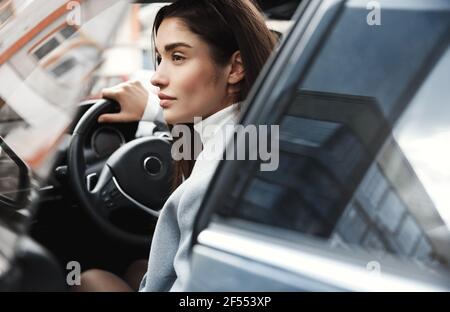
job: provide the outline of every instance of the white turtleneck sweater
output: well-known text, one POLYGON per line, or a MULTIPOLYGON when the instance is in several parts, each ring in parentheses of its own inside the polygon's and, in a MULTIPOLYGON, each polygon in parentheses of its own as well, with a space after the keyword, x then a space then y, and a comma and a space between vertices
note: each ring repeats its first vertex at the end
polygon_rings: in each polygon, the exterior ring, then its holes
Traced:
MULTIPOLYGON (((193 230, 194 221, 210 181, 225 149, 225 145, 229 138, 229 132, 225 131, 227 125, 235 125, 238 118, 238 104, 234 104, 219 111, 205 119, 194 124, 194 129, 198 134, 204 148, 198 156, 191 174, 171 195, 167 200, 162 209, 156 226, 152 241, 147 272, 141 282, 140 291, 181 291, 186 284, 190 270, 188 253, 193 230)), ((161 113, 154 105, 149 104, 144 115, 145 120, 151 120, 160 119, 161 113)))

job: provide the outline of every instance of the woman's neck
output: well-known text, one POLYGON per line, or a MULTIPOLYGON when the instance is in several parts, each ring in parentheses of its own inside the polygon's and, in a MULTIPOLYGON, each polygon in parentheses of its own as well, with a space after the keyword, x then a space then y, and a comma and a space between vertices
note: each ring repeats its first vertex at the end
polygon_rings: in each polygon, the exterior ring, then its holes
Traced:
POLYGON ((212 137, 214 137, 217 133, 224 125, 229 124, 235 124, 238 116, 240 103, 231 104, 224 108, 216 112, 205 119, 201 118, 194 118, 194 129, 200 136, 201 141, 203 145, 212 137))

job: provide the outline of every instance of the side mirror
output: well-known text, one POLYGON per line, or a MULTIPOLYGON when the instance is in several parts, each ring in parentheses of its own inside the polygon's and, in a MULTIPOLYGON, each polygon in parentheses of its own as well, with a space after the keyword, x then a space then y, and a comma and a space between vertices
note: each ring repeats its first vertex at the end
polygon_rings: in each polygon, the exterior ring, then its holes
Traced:
POLYGON ((28 167, 14 152, 5 142, 1 136, 0 138, 0 219, 3 219, 2 215, 8 211, 6 210, 16 210, 24 208, 28 205, 31 188, 30 187, 30 171, 28 167))

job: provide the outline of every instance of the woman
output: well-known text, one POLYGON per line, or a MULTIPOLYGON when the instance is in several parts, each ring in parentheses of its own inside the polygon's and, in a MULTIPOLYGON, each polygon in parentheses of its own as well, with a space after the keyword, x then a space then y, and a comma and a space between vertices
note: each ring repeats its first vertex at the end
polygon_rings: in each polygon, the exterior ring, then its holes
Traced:
MULTIPOLYGON (((223 152, 223 142, 217 142, 217 131, 223 131, 225 125, 236 123, 240 104, 245 98, 274 47, 275 39, 266 26, 262 14, 251 0, 180 0, 159 10, 154 23, 153 34, 157 63, 157 70, 150 81, 159 91, 156 102, 138 82, 129 82, 103 91, 103 97, 117 100, 121 106, 121 112, 117 114, 106 114, 100 117, 99 122, 122 122, 143 119, 154 120, 161 111, 166 122, 173 126, 184 124, 199 135, 203 148, 198 160, 184 159, 177 161, 174 180, 174 190, 162 209, 154 234, 146 273, 140 286, 140 291, 172 291, 183 290, 188 272, 188 251, 194 220, 209 181, 223 152), (201 130, 212 124, 216 130, 208 134, 201 130), (220 150, 208 148, 212 146, 221 146, 220 150), (193 119, 201 116, 201 121, 193 119)), ((128 286, 118 278, 103 271, 96 270, 83 273, 81 288, 85 290, 131 290, 128 286)), ((192 144, 189 139, 185 144, 192 144)))

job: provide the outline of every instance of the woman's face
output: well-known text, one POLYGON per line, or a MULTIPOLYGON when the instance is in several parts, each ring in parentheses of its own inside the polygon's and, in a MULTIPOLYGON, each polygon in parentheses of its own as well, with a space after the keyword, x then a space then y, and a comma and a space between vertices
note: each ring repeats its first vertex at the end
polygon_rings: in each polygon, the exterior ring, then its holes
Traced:
POLYGON ((179 18, 168 18, 163 20, 158 30, 156 38, 156 50, 159 65, 151 80, 152 84, 160 88, 159 94, 160 104, 163 109, 164 117, 168 124, 188 123, 193 122, 194 117, 200 117, 205 118, 227 106, 227 82, 230 66, 219 66, 215 64, 211 56, 209 47, 201 38, 189 30, 179 18))

